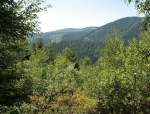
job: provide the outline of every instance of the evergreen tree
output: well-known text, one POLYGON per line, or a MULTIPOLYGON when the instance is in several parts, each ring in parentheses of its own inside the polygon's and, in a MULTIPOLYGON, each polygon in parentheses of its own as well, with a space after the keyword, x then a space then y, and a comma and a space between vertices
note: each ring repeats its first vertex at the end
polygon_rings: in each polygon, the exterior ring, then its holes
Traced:
POLYGON ((37 24, 38 26, 37 17, 37 13, 43 9, 41 6, 42 1, 38 0, 29 0, 31 1, 25 0, 1 0, 0 3, 0 53, 0 104, 5 105, 10 105, 20 100, 20 93, 16 87, 15 86, 16 81, 19 81, 22 77, 23 79, 23 72, 17 70, 17 63, 23 60, 23 59, 28 51, 27 43, 23 43, 27 41, 27 37, 33 32, 37 31, 37 24))

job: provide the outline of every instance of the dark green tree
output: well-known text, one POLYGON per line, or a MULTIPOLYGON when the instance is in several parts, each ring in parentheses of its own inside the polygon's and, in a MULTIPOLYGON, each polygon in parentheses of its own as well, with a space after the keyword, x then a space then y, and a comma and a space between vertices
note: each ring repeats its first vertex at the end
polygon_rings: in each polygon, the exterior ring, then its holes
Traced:
POLYGON ((18 63, 22 61, 28 51, 27 42, 27 37, 38 30, 38 24, 37 17, 38 19, 37 13, 44 9, 41 6, 42 1, 40 0, 0 0, 0 51, 0 104, 3 105, 10 105, 16 102, 22 100, 19 98, 22 98, 26 96, 26 94, 24 90, 19 87, 21 86, 16 86, 16 82, 17 82, 23 78, 24 78, 23 71, 24 70, 18 70, 18 63))

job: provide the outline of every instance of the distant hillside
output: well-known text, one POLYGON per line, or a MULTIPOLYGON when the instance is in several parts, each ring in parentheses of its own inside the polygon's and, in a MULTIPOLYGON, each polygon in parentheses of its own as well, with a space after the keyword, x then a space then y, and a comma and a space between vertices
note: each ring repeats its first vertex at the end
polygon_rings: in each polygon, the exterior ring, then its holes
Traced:
POLYGON ((59 52, 60 52, 65 48, 71 45, 74 47, 74 50, 76 54, 79 58, 86 56, 90 57, 93 62, 96 61, 99 56, 99 51, 103 46, 102 41, 104 41, 107 36, 111 33, 113 29, 116 29, 120 34, 125 41, 127 41, 133 38, 134 37, 138 38, 139 35, 142 30, 142 18, 138 17, 129 17, 121 19, 120 19, 116 21, 112 22, 100 27, 90 27, 79 29, 70 28, 64 29, 59 30, 50 32, 42 33, 41 32, 40 37, 45 45, 49 45, 48 44, 50 40, 53 42, 53 49, 56 56, 59 52))
POLYGON ((84 39, 87 39, 95 41, 103 41, 112 31, 114 29, 118 30, 123 39, 126 40, 130 39, 134 37, 138 37, 140 33, 142 30, 142 18, 136 17, 129 17, 121 19, 120 19, 116 21, 109 23, 101 27, 100 27, 93 32, 89 34, 86 36, 84 36, 84 39))
POLYGON ((42 38, 45 43, 47 43, 50 39, 53 42, 60 42, 64 40, 74 40, 97 41, 102 41, 111 33, 112 29, 114 29, 118 30, 121 35, 123 39, 127 40, 138 36, 142 29, 142 18, 138 17, 125 17, 127 18, 123 18, 116 21, 112 22, 100 27, 90 27, 79 29, 69 28, 55 31, 43 33, 41 33, 40 37, 42 38))

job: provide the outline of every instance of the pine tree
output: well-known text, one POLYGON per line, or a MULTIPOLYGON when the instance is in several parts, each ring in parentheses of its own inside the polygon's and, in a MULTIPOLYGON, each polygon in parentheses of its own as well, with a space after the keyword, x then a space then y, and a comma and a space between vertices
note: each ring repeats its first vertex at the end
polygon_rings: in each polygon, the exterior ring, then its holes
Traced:
POLYGON ((37 13, 43 9, 41 6, 42 1, 38 0, 37 1, 31 0, 32 1, 24 0, 0 0, 0 50, 0 104, 3 105, 10 105, 20 100, 20 96, 24 92, 19 92, 18 88, 15 87, 16 80, 17 81, 18 81, 23 78, 23 72, 18 70, 17 66, 18 62, 21 62, 28 52, 27 37, 32 33, 36 31, 37 31, 37 24, 38 26, 37 17, 37 13))

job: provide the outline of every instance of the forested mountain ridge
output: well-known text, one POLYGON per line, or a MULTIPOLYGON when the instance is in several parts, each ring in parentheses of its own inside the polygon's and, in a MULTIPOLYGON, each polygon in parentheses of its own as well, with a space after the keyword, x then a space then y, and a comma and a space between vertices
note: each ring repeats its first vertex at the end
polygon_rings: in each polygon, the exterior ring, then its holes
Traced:
MULTIPOLYGON (((47 46, 43 44, 42 39, 37 39, 36 42, 29 42, 33 39, 29 36, 38 36, 39 29, 38 14, 42 11, 48 9, 43 0, 0 0, 0 76, 0 114, 150 114, 150 0, 127 0, 128 3, 133 2, 138 12, 142 15, 144 15, 144 29, 138 37, 133 39, 129 38, 128 44, 121 39, 121 35, 124 35, 122 30, 120 34, 114 30, 109 34, 104 41, 96 41, 93 36, 93 41, 87 38, 99 30, 98 28, 77 40, 68 40, 61 39, 60 42, 50 42, 47 46), (94 58, 97 53, 95 50, 101 46, 98 50, 100 53, 95 62, 90 61, 91 55, 94 58), (54 56, 54 52, 60 51, 64 46, 69 46, 54 56)), ((136 23, 131 26, 126 26, 130 23, 126 23, 124 27, 127 33, 136 26, 133 33, 138 33, 137 29, 140 27, 136 23)), ((69 29, 70 32, 77 31, 73 29, 69 29)), ((115 8, 119 6, 115 4, 115 8)), ((68 31, 66 28, 64 32, 68 31)), ((106 2, 106 8, 108 5, 106 2)), ((85 29, 91 29, 90 27, 85 29)), ((122 27, 123 25, 118 27, 122 27)))
POLYGON ((63 29, 55 31, 42 33, 41 32, 40 36, 43 40, 43 42, 47 43, 50 39, 53 42, 57 42, 55 43, 65 40, 76 40, 93 41, 104 41, 104 40, 112 31, 112 29, 116 29, 120 34, 124 40, 128 40, 130 37, 130 39, 134 37, 138 37, 139 34, 142 30, 142 18, 138 17, 126 17, 107 24, 100 27, 90 27, 79 29, 71 28, 63 29))
POLYGON ((143 19, 140 17, 126 17, 107 24, 100 27, 88 27, 80 29, 70 28, 53 31, 51 32, 41 33, 38 37, 42 39, 43 44, 46 46, 48 46, 50 41, 53 43, 52 47, 55 54, 53 55, 56 55, 62 51, 62 50, 71 45, 74 49, 75 54, 80 58, 85 57, 85 56, 90 57, 92 61, 96 61, 99 56, 99 49, 103 47, 103 43, 102 42, 111 34, 113 30, 119 33, 118 34, 126 43, 129 39, 130 40, 133 38, 137 38, 138 40, 139 35, 141 32, 143 28, 143 19))

